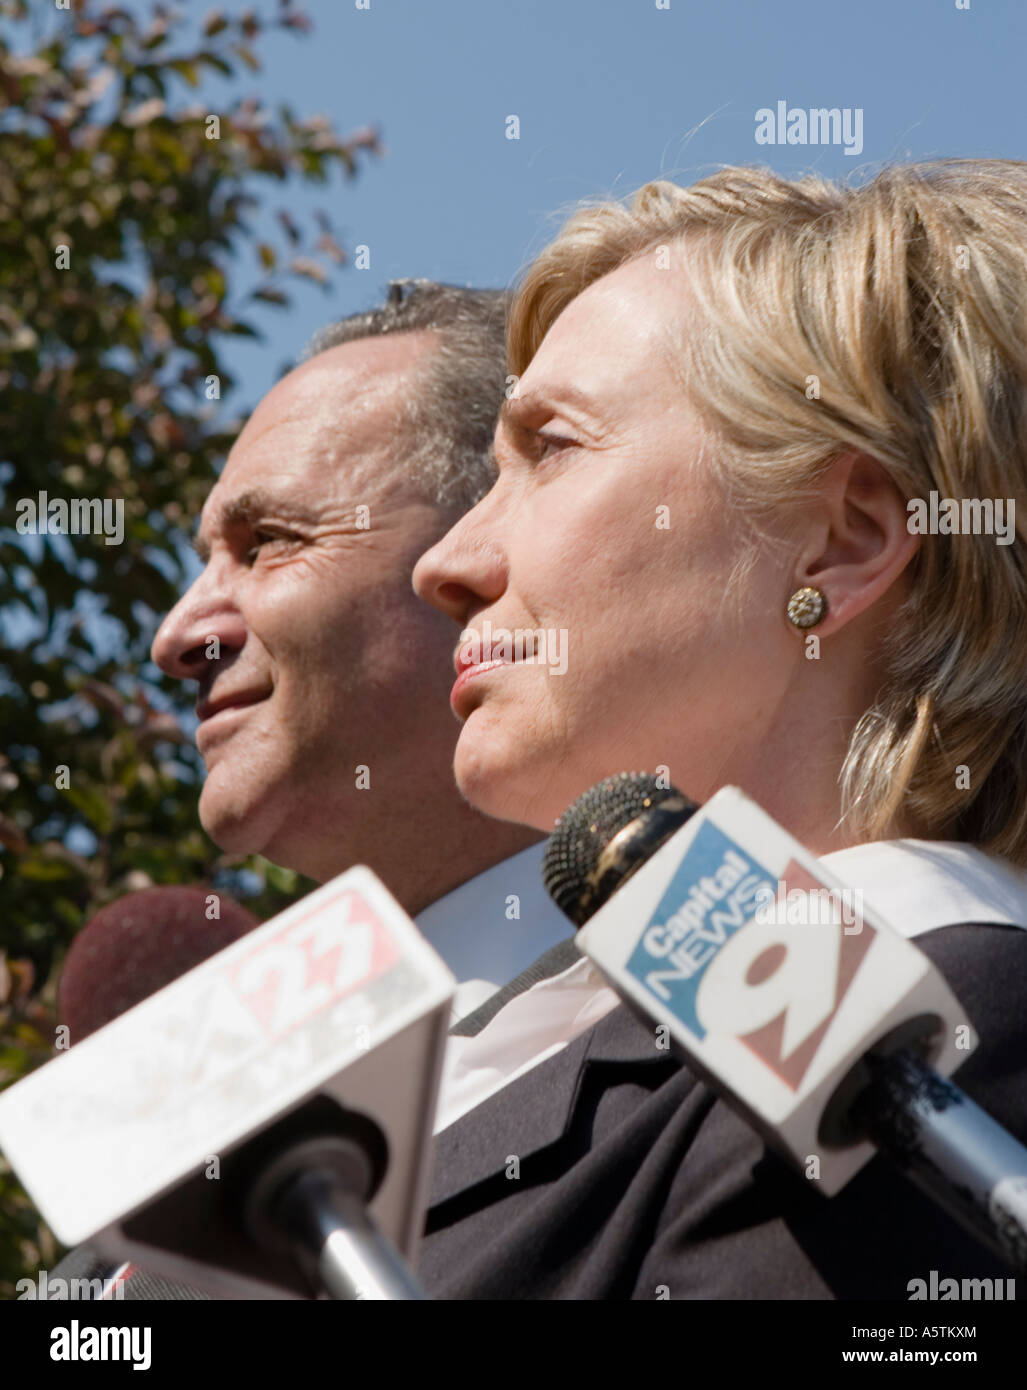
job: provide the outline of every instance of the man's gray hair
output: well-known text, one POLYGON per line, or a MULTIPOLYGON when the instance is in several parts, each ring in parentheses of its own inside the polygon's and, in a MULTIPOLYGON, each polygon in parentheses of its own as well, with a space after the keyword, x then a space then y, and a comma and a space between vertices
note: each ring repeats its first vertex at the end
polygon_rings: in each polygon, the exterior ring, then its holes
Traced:
POLYGON ((506 387, 506 318, 510 297, 507 291, 464 288, 422 279, 392 280, 384 306, 346 317, 316 334, 305 354, 305 360, 331 347, 389 333, 431 330, 438 334, 438 350, 429 353, 416 376, 400 428, 409 445, 403 463, 407 474, 437 505, 468 510, 490 490, 496 476, 491 443, 506 387))

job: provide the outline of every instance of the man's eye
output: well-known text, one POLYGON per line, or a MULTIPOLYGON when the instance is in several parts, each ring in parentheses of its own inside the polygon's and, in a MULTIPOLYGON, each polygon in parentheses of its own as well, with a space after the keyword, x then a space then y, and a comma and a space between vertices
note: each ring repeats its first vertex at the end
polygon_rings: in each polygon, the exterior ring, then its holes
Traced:
POLYGON ((289 538, 277 533, 256 529, 252 533, 252 543, 247 550, 246 555, 247 561, 252 564, 256 558, 258 553, 263 546, 279 541, 283 541, 289 538))

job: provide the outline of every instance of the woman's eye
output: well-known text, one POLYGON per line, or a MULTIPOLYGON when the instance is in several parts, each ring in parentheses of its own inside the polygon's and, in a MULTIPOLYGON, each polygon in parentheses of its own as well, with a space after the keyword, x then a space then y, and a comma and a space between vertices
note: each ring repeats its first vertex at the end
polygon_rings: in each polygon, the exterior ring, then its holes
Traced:
POLYGON ((574 447, 575 441, 568 438, 538 431, 535 436, 535 457, 537 462, 545 461, 563 452, 568 448, 574 447))

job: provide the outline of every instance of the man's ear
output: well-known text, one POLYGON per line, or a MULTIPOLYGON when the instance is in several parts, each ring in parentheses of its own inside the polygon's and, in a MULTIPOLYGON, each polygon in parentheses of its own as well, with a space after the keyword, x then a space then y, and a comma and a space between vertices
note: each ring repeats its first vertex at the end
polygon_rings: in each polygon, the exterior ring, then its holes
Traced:
POLYGON ((818 588, 827 596, 828 611, 817 631, 826 636, 838 631, 869 608, 893 586, 911 562, 919 546, 919 536, 908 531, 908 512, 903 496, 882 465, 865 453, 851 451, 838 457, 821 477, 814 509, 814 524, 799 554, 795 576, 797 588, 806 585, 818 588))

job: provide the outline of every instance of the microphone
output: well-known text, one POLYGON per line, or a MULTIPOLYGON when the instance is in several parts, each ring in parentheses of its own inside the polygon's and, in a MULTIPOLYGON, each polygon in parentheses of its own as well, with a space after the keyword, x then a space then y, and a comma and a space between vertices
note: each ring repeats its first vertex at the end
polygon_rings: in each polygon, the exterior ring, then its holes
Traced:
MULTIPOLYGON (((414 1260, 427 1202, 432 1125, 455 979, 371 870, 357 866, 336 878, 277 916, 240 937, 0 1094, 0 1146, 53 1231, 68 1246, 88 1239, 104 1257, 131 1261, 222 1297, 279 1298, 423 1297, 405 1262, 414 1260)), ((80 994, 70 986, 66 1004, 73 1016, 80 994)))
POLYGON ((68 951, 58 982, 58 1017, 68 1029, 72 1046, 260 924, 258 918, 232 899, 198 886, 157 886, 125 895, 101 908, 76 935, 68 951))
MULTIPOLYGON (((80 1041, 259 924, 260 919, 229 897, 197 886, 162 885, 126 894, 101 908, 74 937, 63 964, 57 986, 57 1014, 68 1033, 69 1046, 80 1041)), ((106 1283, 132 1267, 118 1260, 106 1269, 106 1283)))
POLYGON ((852 916, 841 908, 852 891, 738 788, 723 788, 702 807, 648 775, 623 773, 595 785, 561 816, 546 851, 542 875, 549 894, 580 929, 575 941, 636 1015, 663 1028, 677 1055, 745 1118, 769 1144, 803 1170, 816 1157, 822 1192, 835 1195, 879 1150, 981 1241, 1018 1270, 1027 1269, 1027 1150, 948 1079, 980 1042, 953 992, 926 955, 867 906, 852 916))

